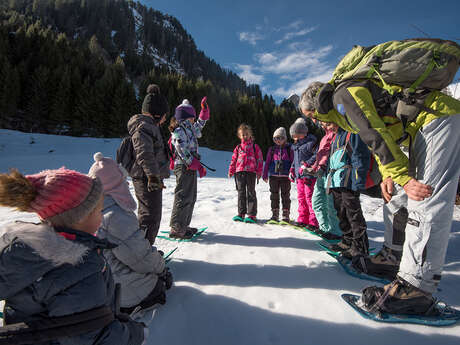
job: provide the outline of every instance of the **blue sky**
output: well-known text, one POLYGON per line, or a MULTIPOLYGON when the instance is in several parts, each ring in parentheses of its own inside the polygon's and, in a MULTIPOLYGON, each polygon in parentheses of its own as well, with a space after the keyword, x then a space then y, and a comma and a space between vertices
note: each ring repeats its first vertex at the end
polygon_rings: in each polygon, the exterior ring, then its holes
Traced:
MULTIPOLYGON (((295 92, 299 94, 312 80, 327 81, 339 60, 355 45, 371 45, 391 40, 419 37, 443 38, 460 41, 460 0, 401 0, 369 1, 353 0, 346 1, 310 0, 297 1, 225 0, 141 0, 145 5, 176 17, 193 37, 199 49, 222 66, 234 71, 249 83, 255 83, 261 86, 262 92, 273 95, 278 102, 295 92)), ((460 95, 460 85, 456 93, 460 95)), ((458 72, 456 79, 460 77, 458 72)))

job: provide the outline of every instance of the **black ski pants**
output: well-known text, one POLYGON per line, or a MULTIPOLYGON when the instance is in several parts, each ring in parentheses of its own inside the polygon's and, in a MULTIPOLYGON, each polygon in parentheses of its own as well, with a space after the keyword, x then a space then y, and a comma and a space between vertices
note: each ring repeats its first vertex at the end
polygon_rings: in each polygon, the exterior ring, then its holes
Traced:
POLYGON ((368 250, 369 246, 367 232, 367 225, 361 209, 360 197, 360 193, 346 188, 332 188, 330 190, 333 195, 334 202, 334 206, 336 210, 339 221, 339 225, 343 235, 343 242, 351 245, 353 249, 365 255, 368 254, 368 250))
POLYGON ((280 206, 280 190, 281 194, 282 208, 284 210, 290 210, 290 206, 291 202, 290 197, 291 183, 288 177, 270 176, 269 179, 270 194, 271 206, 272 211, 275 210, 279 210, 280 206))
POLYGON ((244 215, 257 216, 257 198, 255 189, 256 181, 256 173, 252 172, 237 172, 235 175, 236 188, 238 192, 238 215, 244 215))
POLYGON ((132 180, 138 202, 138 215, 139 227, 144 231, 146 240, 147 238, 151 245, 154 243, 159 230, 162 214, 162 189, 150 192, 147 187, 148 182, 147 177, 143 178, 133 178, 132 180))

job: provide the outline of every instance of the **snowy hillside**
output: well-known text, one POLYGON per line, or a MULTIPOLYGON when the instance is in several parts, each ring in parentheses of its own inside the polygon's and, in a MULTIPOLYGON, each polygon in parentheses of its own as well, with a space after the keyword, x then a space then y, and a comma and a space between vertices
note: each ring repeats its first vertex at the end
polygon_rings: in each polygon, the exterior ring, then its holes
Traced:
MULTIPOLYGON (((273 225, 249 225, 232 222, 231 218, 236 214, 236 193, 234 180, 225 178, 231 153, 201 149, 203 161, 218 170, 198 182, 198 196, 192 226, 210 226, 197 242, 183 243, 157 240, 156 245, 164 251, 179 247, 169 265, 175 277, 175 286, 167 293, 167 303, 158 310, 150 326, 151 333, 148 344, 181 345, 233 344, 237 345, 300 344, 400 345, 404 344, 431 345, 460 344, 460 326, 439 328, 411 325, 386 325, 362 319, 341 300, 340 294, 346 292, 357 293, 370 283, 346 275, 333 260, 316 246, 317 237, 290 228, 273 225)), ((23 133, 0 129, 0 171, 4 172, 10 167, 17 167, 21 172, 32 173, 47 168, 57 168, 62 166, 87 172, 92 162, 93 153, 99 151, 113 158, 120 139, 79 138, 23 133)), ((437 297, 460 309, 460 210, 456 207, 445 268, 437 297)), ((380 201, 363 196, 362 201, 372 247, 380 248, 383 237, 383 225, 380 201)), ((164 193, 162 229, 167 230, 172 205, 175 180, 171 178, 166 181, 167 188, 164 193)), ((261 181, 257 187, 260 219, 270 218, 269 186, 261 181)), ((37 220, 34 216, 0 208, 0 226, 18 219, 37 220)), ((292 184, 291 198, 294 202, 291 215, 296 215, 296 192, 292 184)))

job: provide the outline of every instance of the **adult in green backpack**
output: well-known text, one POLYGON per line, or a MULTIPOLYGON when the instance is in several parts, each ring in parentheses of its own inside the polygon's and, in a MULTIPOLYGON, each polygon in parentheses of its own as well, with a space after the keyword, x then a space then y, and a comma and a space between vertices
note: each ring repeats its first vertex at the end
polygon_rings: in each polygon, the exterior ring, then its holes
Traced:
POLYGON ((436 310, 433 306, 435 302, 432 295, 440 281, 451 227, 457 180, 460 174, 460 147, 457 142, 458 134, 460 130, 460 101, 435 90, 423 90, 424 102, 419 108, 418 116, 410 118, 397 116, 399 98, 394 96, 403 93, 403 86, 386 84, 384 80, 362 78, 345 80, 337 84, 314 82, 302 94, 299 105, 305 115, 327 122, 334 122, 347 131, 358 134, 371 150, 378 164, 383 180, 381 185, 383 197, 387 202, 394 198, 395 184, 403 188, 397 188, 408 196, 407 207, 408 215, 403 252, 398 274, 393 282, 384 288, 372 287, 366 288, 363 292, 369 307, 378 300, 375 309, 397 314, 422 314, 436 310), (410 160, 399 147, 402 142, 408 145, 410 150, 410 160))

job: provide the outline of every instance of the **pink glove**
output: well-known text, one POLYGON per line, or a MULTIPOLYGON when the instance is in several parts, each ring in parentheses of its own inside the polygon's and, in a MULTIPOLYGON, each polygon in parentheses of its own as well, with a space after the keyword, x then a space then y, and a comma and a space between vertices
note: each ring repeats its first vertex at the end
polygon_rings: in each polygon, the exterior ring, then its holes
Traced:
POLYGON ((191 170, 195 170, 199 171, 200 167, 202 167, 202 165, 201 165, 199 160, 195 157, 194 156, 192 162, 188 167, 188 169, 191 170))
POLYGON ((199 117, 199 119, 204 121, 209 120, 210 116, 210 111, 209 107, 207 103, 207 98, 208 97, 204 96, 201 102, 201 109, 199 117))
POLYGON ((200 164, 200 168, 198 169, 199 177, 201 178, 206 176, 207 172, 206 168, 204 167, 200 164))

